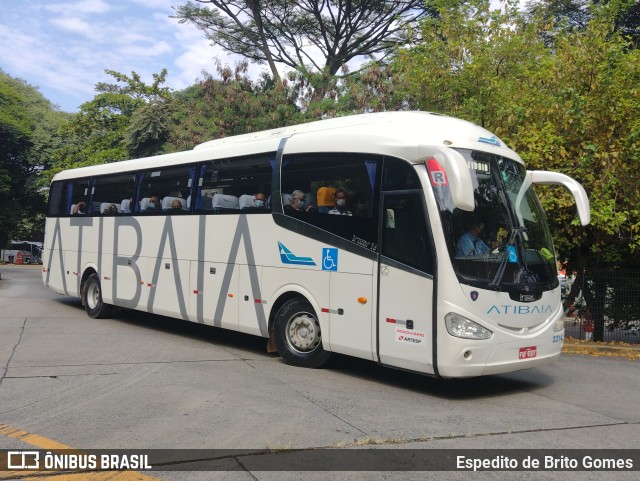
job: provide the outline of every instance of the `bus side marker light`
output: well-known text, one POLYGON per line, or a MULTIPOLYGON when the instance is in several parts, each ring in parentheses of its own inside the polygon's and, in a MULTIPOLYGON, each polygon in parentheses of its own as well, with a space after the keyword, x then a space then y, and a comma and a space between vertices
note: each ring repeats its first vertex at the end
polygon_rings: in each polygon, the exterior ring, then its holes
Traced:
POLYGON ((341 308, 337 309, 321 308, 321 312, 325 313, 342 315, 344 314, 344 310, 341 308))
POLYGON ((364 305, 365 304, 368 302, 368 299, 364 297, 359 297, 358 300, 359 303, 364 305))
POLYGON ((229 298, 233 298, 235 296, 233 294, 229 293, 228 296, 229 298))
POLYGON ((412 320, 401 320, 393 318, 386 318, 386 322, 389 323, 400 325, 405 327, 408 329, 413 329, 413 325, 414 325, 412 320))

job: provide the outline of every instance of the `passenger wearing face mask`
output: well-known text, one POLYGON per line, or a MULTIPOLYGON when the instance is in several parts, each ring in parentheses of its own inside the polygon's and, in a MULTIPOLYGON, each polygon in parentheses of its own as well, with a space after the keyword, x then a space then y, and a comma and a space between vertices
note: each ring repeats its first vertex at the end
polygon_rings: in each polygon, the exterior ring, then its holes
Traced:
POLYGON ((309 212, 313 210, 313 206, 307 204, 306 197, 305 193, 300 190, 295 190, 292 194, 290 204, 284 207, 285 210, 291 212, 291 211, 302 212, 309 212))
POLYGON ((148 206, 144 209, 143 213, 162 212, 161 204, 158 196, 154 194, 150 196, 148 206))
POLYGON ((254 195, 255 208, 258 209, 265 209, 266 207, 266 196, 264 193, 260 192, 254 195))
POLYGON ((346 202, 347 195, 344 189, 337 189, 335 192, 335 207, 327 212, 328 214, 335 215, 343 215, 352 216, 352 212, 348 210, 347 211, 346 202))

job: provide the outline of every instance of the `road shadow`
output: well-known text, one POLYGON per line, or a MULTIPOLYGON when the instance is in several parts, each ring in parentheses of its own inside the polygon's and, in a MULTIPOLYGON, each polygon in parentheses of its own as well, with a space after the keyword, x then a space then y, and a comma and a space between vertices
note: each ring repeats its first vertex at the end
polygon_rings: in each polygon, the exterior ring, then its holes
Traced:
MULTIPOLYGON (((335 354, 328 365, 322 368, 356 378, 383 384, 395 388, 429 395, 451 400, 469 400, 487 398, 519 392, 532 392, 554 383, 555 379, 539 369, 532 369, 497 375, 458 379, 442 379, 381 365, 376 362, 335 354)), ((235 349, 247 352, 246 357, 258 360, 268 360, 280 357, 275 353, 268 353, 266 348, 267 340, 261 337, 212 326, 200 324, 146 312, 117 308, 109 321, 126 323, 140 328, 177 335, 213 344, 229 349, 235 349)), ((79 310, 84 310, 79 299, 71 298, 63 298, 56 301, 79 310)), ((278 361, 284 363, 282 359, 278 361)))
POLYGON ((332 362, 330 368, 350 376, 387 385, 396 388, 429 395, 451 400, 469 400, 487 398, 523 391, 534 391, 554 383, 554 379, 538 369, 533 369, 504 374, 468 378, 448 379, 438 378, 385 366, 370 361, 337 355, 332 362))

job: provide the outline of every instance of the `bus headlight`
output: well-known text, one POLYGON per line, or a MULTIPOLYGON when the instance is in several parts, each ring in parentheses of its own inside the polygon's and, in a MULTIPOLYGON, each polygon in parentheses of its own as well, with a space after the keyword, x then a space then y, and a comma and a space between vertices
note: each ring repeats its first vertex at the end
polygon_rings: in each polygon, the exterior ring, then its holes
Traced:
POLYGON ((492 338, 493 332, 472 321, 456 313, 448 313, 445 317, 445 324, 448 332, 451 336, 467 339, 479 340, 492 338))
POLYGON ((553 327, 553 330, 554 332, 558 332, 564 330, 564 317, 560 317, 555 323, 553 327))

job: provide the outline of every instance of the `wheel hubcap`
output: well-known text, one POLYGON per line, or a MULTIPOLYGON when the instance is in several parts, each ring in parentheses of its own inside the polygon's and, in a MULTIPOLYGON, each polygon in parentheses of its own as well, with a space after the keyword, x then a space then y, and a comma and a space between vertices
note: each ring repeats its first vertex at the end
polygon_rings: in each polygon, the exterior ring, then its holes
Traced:
POLYGON ((87 304, 91 310, 95 309, 100 303, 100 294, 99 287, 95 284, 90 284, 88 288, 87 295, 87 304))
POLYGON ((292 348, 301 352, 308 352, 314 350, 320 343, 321 336, 319 323, 314 317, 306 313, 295 315, 289 322, 287 330, 287 339, 292 348))

